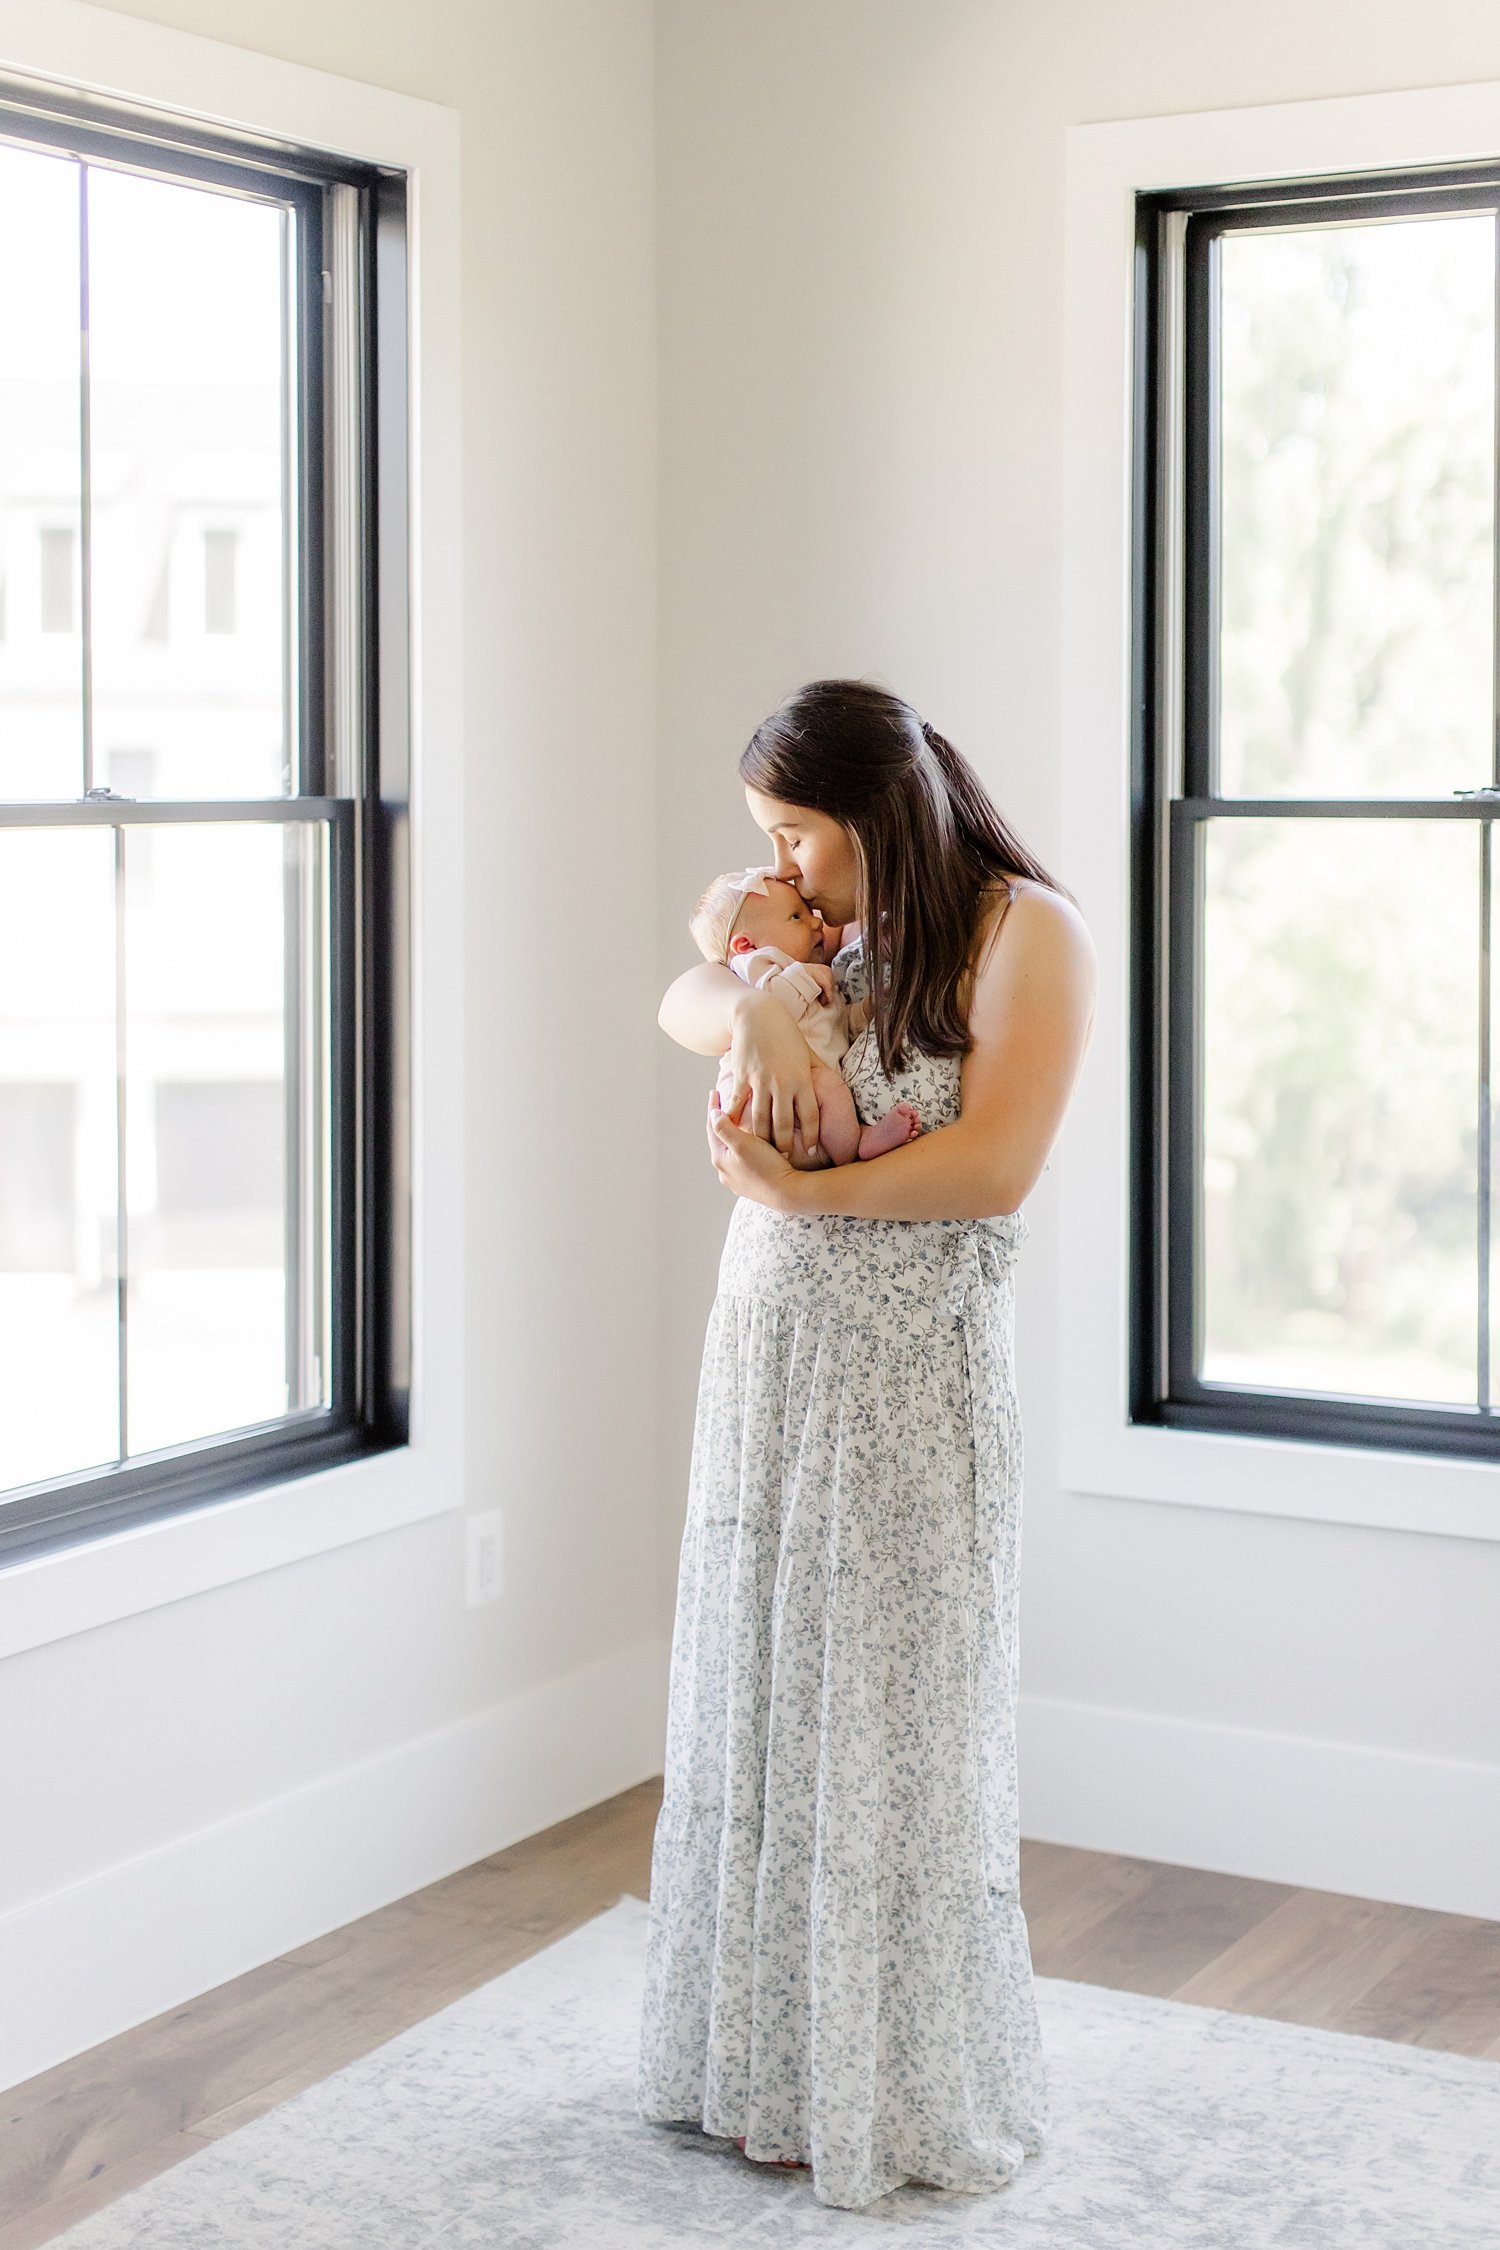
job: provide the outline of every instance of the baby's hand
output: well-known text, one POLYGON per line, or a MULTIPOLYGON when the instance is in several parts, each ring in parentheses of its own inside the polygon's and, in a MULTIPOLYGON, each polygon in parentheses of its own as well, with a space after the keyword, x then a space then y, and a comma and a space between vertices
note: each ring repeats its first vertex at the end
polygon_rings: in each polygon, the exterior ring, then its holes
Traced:
POLYGON ((822 994, 822 1003, 826 1005, 831 1004, 835 997, 835 982, 831 968, 821 963, 814 961, 802 965, 819 986, 822 994))

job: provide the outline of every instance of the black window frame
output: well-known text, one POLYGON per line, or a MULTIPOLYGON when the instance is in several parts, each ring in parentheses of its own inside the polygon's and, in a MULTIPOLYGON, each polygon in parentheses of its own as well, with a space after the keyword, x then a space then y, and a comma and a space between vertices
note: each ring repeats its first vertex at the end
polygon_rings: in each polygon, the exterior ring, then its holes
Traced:
POLYGON ((408 1443, 411 1353, 411 991, 407 360, 407 182, 405 172, 7 74, 0 76, 0 141, 286 201, 298 212, 296 419, 298 770, 288 795, 244 800, 131 800, 102 794, 55 802, 0 800, 0 826, 75 826, 240 821, 327 823, 329 862, 330 1365, 326 1403, 252 1426, 0 1493, 0 1566, 242 1495, 408 1443), (334 195, 344 198, 346 340, 342 363, 333 338, 334 195), (344 661, 333 662, 329 642, 337 604, 343 601, 344 661), (330 457, 344 447, 342 491, 330 457))
MULTIPOLYGON (((1500 809, 1500 614, 1496 618, 1492 670, 1491 781, 1448 798, 1258 799, 1218 796, 1217 245, 1227 233, 1262 224, 1431 215, 1444 210, 1494 213, 1496 224, 1497 481, 1500 485, 1500 157, 1490 161, 1138 193, 1133 268, 1131 485, 1130 778, 1129 1414, 1133 1424, 1483 1460, 1500 1459, 1500 1404, 1479 1405, 1491 1385, 1491 1100, 1489 927, 1494 820, 1500 809), (1227 818, 1450 818, 1480 823, 1478 1190, 1476 1405, 1453 1408, 1200 1381, 1202 1190, 1201 1186, 1204 846, 1209 821, 1227 818)), ((1500 504, 1495 516, 1495 588, 1500 611, 1500 504)))

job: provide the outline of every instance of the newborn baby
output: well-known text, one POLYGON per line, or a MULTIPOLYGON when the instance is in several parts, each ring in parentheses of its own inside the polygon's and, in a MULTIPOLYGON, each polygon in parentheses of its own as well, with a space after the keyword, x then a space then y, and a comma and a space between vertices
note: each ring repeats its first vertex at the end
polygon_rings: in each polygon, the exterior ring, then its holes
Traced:
MULTIPOLYGON (((827 1153, 810 1161, 838 1165, 879 1155, 908 1141, 921 1130, 919 1116, 911 1105, 902 1101, 875 1124, 861 1127, 851 1092, 838 1067, 854 1033, 864 1028, 866 1012, 862 1002, 850 1007, 839 994, 825 957, 824 927, 792 884, 779 880, 769 868, 717 876, 690 917, 690 929, 706 959, 725 964, 748 983, 775 994, 802 1031, 811 1051, 812 1082, 819 1109, 818 1148, 827 1153)), ((720 1105, 728 1105, 734 1072, 726 1054, 717 1079, 720 1105)))

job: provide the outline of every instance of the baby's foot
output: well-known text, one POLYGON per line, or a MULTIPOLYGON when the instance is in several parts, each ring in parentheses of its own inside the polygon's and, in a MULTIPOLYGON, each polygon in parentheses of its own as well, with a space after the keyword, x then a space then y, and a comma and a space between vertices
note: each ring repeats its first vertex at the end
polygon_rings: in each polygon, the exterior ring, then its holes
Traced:
POLYGON ((919 1114, 911 1104, 903 1101, 897 1103, 887 1115, 862 1131, 858 1148, 859 1159, 868 1159, 902 1145, 920 1133, 921 1125, 919 1114))

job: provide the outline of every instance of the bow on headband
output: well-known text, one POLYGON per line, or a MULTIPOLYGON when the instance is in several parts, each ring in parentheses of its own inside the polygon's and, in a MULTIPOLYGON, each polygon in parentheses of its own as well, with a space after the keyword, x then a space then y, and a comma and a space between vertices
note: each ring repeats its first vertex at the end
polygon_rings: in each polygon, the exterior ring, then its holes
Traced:
POLYGON ((729 879, 726 887, 732 893, 740 894, 738 903, 735 907, 724 933, 722 958, 728 964, 730 943, 747 897, 751 894, 769 898, 766 877, 775 875, 774 867, 747 868, 742 875, 729 879))
POLYGON ((741 876, 730 880, 727 886, 730 890, 745 894, 753 893, 761 896, 770 897, 765 878, 774 874, 774 867, 747 868, 741 876))

